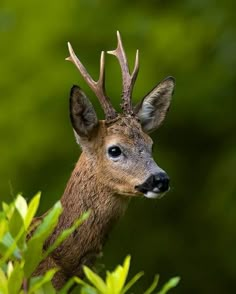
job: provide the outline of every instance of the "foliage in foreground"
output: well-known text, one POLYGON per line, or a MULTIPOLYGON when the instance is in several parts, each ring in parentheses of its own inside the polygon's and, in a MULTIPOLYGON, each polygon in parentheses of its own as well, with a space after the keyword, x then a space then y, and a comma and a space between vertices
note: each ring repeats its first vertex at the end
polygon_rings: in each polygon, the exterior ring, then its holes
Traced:
MULTIPOLYGON (((20 195, 10 204, 2 203, 2 210, 0 214, 0 294, 16 294, 20 293, 34 294, 51 294, 56 293, 51 281, 54 275, 58 270, 57 268, 48 270, 44 276, 32 277, 32 274, 35 270, 40 262, 44 259, 58 246, 85 220, 89 217, 89 212, 85 213, 74 223, 72 227, 62 232, 54 244, 45 251, 43 251, 43 244, 57 224, 59 217, 62 212, 62 207, 59 201, 56 203, 47 215, 34 231, 30 239, 27 239, 27 235, 34 225, 33 220, 39 205, 40 199, 40 194, 37 194, 28 204, 24 198, 20 195)), ((129 282, 126 282, 130 265, 130 255, 125 260, 123 265, 120 265, 112 272, 107 271, 105 281, 98 275, 86 266, 84 268, 84 272, 88 282, 83 281, 77 277, 73 277, 64 287, 59 293, 66 294, 73 284, 79 284, 80 288, 79 292, 83 294, 125 294, 144 273, 139 273, 132 278, 129 282)), ((179 282, 179 278, 175 277, 165 284, 158 294, 165 294, 170 289, 176 286, 179 282)), ((151 286, 143 293, 149 294, 154 292, 157 286, 159 277, 156 276, 151 286)))

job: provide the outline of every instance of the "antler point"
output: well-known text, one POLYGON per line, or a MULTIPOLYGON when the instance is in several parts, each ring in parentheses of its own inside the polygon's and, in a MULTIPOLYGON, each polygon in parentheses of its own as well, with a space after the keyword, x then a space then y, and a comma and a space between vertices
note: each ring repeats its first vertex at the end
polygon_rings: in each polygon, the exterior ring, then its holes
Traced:
POLYGON ((122 47, 122 42, 120 33, 119 32, 118 30, 117 33, 118 46, 121 45, 122 47))
POLYGON ((109 54, 114 55, 115 54, 115 50, 111 50, 106 52, 109 54))

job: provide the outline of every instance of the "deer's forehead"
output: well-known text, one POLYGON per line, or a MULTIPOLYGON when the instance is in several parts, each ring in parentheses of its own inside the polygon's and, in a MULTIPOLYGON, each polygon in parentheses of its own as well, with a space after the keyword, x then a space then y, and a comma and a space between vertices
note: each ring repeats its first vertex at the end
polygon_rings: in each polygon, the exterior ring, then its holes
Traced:
POLYGON ((111 126, 107 128, 107 141, 111 143, 112 142, 114 142, 135 145, 150 145, 152 144, 152 140, 148 135, 143 132, 140 124, 135 120, 126 120, 124 119, 117 122, 111 126))

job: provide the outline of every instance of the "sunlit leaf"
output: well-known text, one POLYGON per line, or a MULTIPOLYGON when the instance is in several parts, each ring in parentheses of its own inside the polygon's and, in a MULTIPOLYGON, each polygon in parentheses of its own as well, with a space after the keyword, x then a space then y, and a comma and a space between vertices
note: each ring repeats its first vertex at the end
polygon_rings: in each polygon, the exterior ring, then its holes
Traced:
POLYGON ((40 192, 36 194, 30 202, 28 206, 28 210, 26 215, 24 219, 25 229, 27 230, 31 223, 33 218, 34 217, 36 213, 40 202, 41 194, 40 192))
POLYGON ((79 219, 75 221, 75 222, 70 228, 66 229, 62 232, 61 233, 54 243, 50 246, 44 254, 44 258, 47 256, 54 250, 66 239, 84 222, 89 216, 90 212, 85 212, 79 219))
POLYGON ((4 273, 0 267, 0 293, 3 294, 8 294, 7 279, 4 273))
POLYGON ((10 205, 6 204, 8 203, 2 202, 2 207, 4 212, 8 219, 11 218, 12 215, 15 209, 14 203, 8 204, 10 205))
POLYGON ((81 285, 83 286, 80 292, 81 294, 84 293, 89 293, 93 294, 98 293, 96 289, 90 285, 88 284, 84 281, 77 277, 73 277, 68 281, 58 293, 59 294, 65 294, 69 293, 69 290, 73 284, 81 285))
POLYGON ((84 281, 78 277, 76 276, 74 277, 73 278, 73 279, 75 282, 76 283, 79 285, 87 286, 88 284, 84 281))
POLYGON ((113 277, 111 272, 110 274, 109 270, 106 274, 106 278, 107 292, 112 293, 113 293, 115 285, 116 284, 113 280, 113 277))
POLYGON ((122 291, 121 293, 123 294, 125 293, 138 281, 144 274, 145 273, 141 272, 137 274, 126 284, 126 285, 122 291))
POLYGON ((8 232, 7 232, 0 241, 0 253, 2 256, 0 263, 3 262, 4 262, 13 254, 14 257, 18 259, 21 258, 21 254, 19 248, 17 247, 16 240, 12 238, 11 234, 8 232))
POLYGON ((90 269, 86 266, 83 267, 84 271, 84 272, 88 280, 102 293, 106 293, 107 288, 105 283, 102 279, 101 277, 96 274, 90 269))
POLYGON ((0 239, 1 241, 2 237, 6 232, 8 228, 8 224, 6 220, 5 215, 3 212, 0 212, 0 239))
POLYGON ((46 233, 47 235, 50 230, 53 231, 53 230, 56 225, 58 221, 58 219, 62 211, 62 207, 60 201, 58 201, 52 208, 44 218, 42 222, 37 228, 32 237, 32 238, 36 238, 45 234, 46 233))
POLYGON ((116 268, 113 272, 107 272, 106 281, 107 287, 109 292, 110 291, 112 293, 119 293, 123 288, 128 274, 130 263, 131 256, 127 256, 125 259, 123 266, 119 265, 116 268))
POLYGON ((34 294, 55 294, 57 293, 50 280, 49 282, 47 282, 44 284, 39 288, 34 291, 34 294))
POLYGON ((153 293, 153 292, 156 288, 158 284, 159 279, 159 275, 156 275, 154 278, 153 282, 149 288, 143 293, 145 294, 149 294, 153 293))
POLYGON ((24 220, 27 213, 28 207, 26 200, 20 195, 18 195, 15 201, 15 206, 16 208, 20 214, 23 220, 24 220))
POLYGON ((2 203, 2 208, 4 212, 7 212, 9 209, 9 205, 7 203, 3 202, 2 203))
POLYGON ((7 265, 7 277, 9 278, 13 270, 13 266, 12 261, 9 261, 7 265))
POLYGON ((120 289, 123 288, 124 285, 126 281, 128 274, 130 266, 130 263, 131 257, 129 254, 125 259, 122 270, 121 269, 119 277, 120 283, 120 289))
POLYGON ((116 268, 113 272, 109 272, 108 270, 106 277, 106 282, 108 290, 108 292, 115 293, 119 293, 120 291, 124 286, 127 274, 126 269, 120 265, 116 267, 116 268))
POLYGON ((53 277, 58 270, 59 269, 50 269, 42 276, 31 278, 30 281, 29 294, 31 294, 35 293, 35 291, 40 289, 43 285, 45 285, 52 280, 53 277))
POLYGON ((23 280, 24 275, 23 270, 20 264, 21 263, 15 262, 14 265, 14 267, 9 277, 8 282, 8 290, 9 294, 18 294, 21 288, 23 280))
POLYGON ((30 277, 30 276, 36 268, 43 258, 43 246, 46 239, 47 239, 54 229, 58 221, 58 219, 62 211, 62 207, 60 203, 61 202, 57 202, 49 212, 44 218, 42 222, 37 228, 33 235, 28 242, 27 249, 24 254, 25 262, 24 270, 26 277, 30 277))
POLYGON ((101 292, 96 290, 96 289, 90 286, 87 285, 81 289, 80 293, 83 294, 100 294, 101 292))
POLYGON ((71 280, 70 278, 59 292, 58 290, 58 294, 66 294, 70 291, 69 290, 72 286, 73 284, 74 286, 75 282, 74 278, 71 278, 71 280))
POLYGON ((165 294, 171 289, 177 286, 180 280, 180 277, 174 277, 172 278, 162 287, 161 291, 158 292, 158 294, 165 294))
MULTIPOLYGON (((26 234, 24 227, 24 221, 19 211, 20 210, 15 209, 10 219, 9 220, 9 231, 13 238, 15 239, 17 235, 18 235, 20 230, 23 230, 26 234)), ((20 247, 24 244, 23 243, 24 234, 22 234, 21 238, 22 239, 17 241, 18 246, 20 247)))

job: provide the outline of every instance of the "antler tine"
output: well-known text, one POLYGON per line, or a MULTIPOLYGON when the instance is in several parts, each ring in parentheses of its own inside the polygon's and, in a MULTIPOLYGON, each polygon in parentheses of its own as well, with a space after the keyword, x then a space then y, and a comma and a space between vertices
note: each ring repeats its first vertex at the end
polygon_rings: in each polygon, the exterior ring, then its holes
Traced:
POLYGON ((121 105, 124 112, 133 114, 132 105, 132 100, 131 102, 133 88, 138 74, 139 66, 139 53, 138 49, 136 52, 135 65, 132 74, 130 74, 129 69, 127 58, 124 50, 121 37, 119 31, 117 31, 117 38, 118 42, 117 47, 115 50, 106 52, 115 56, 116 56, 120 64, 122 72, 123 86, 122 101, 123 99, 122 105, 121 105))
POLYGON ((106 120, 110 120, 114 119, 117 115, 107 95, 106 96, 105 85, 105 56, 104 51, 101 52, 100 63, 100 72, 98 81, 94 81, 87 71, 83 64, 81 62, 76 55, 70 43, 68 41, 68 47, 70 55, 66 60, 70 61, 75 64, 75 65, 88 85, 98 98, 103 109, 106 117, 106 120))
POLYGON ((97 83, 98 84, 102 87, 101 88, 105 94, 105 55, 104 51, 101 52, 100 61, 100 70, 99 79, 97 83))

